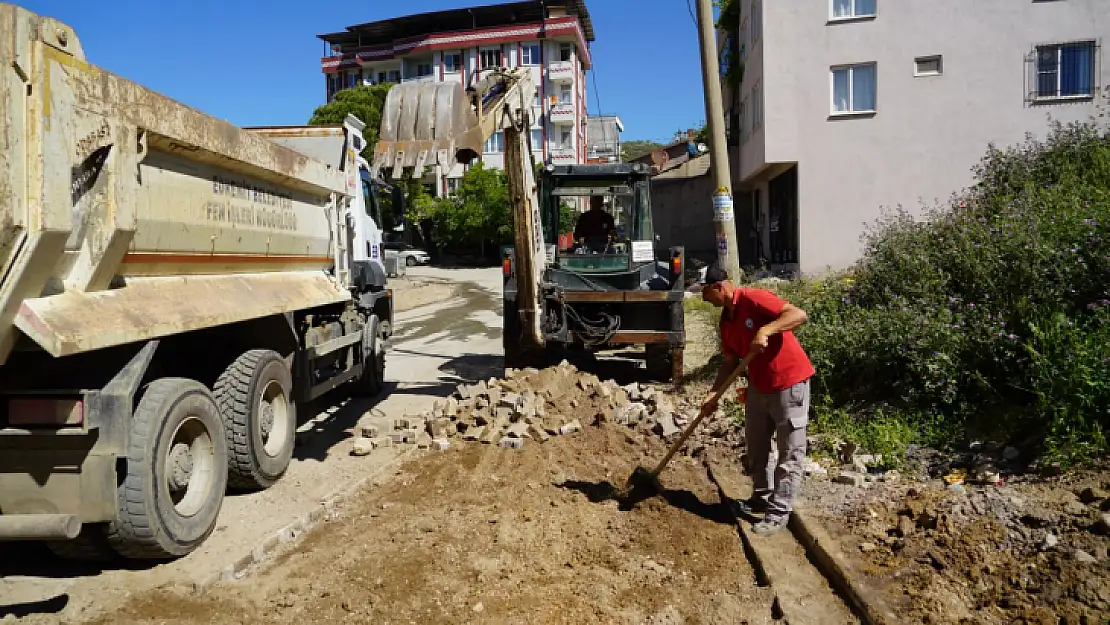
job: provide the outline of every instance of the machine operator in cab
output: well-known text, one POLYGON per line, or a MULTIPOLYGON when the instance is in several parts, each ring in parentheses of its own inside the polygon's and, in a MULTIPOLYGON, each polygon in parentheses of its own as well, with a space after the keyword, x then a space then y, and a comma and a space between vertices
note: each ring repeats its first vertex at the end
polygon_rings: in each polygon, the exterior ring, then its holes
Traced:
POLYGON ((586 247, 592 251, 602 251, 610 244, 616 240, 616 230, 613 216, 604 210, 604 196, 596 195, 590 198, 590 210, 580 215, 577 221, 573 237, 580 247, 586 247))

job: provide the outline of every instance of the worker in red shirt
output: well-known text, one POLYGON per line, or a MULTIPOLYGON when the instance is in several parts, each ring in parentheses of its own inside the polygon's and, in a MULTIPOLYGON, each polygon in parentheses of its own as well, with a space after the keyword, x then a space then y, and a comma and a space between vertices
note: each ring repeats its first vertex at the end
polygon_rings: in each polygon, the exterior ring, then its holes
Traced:
POLYGON ((749 382, 745 402, 746 411, 745 426, 749 465, 754 484, 752 497, 746 501, 733 503, 735 509, 746 517, 762 513, 764 518, 753 526, 753 531, 760 536, 769 536, 785 527, 802 485, 810 395, 810 379, 816 371, 792 331, 807 320, 805 312, 766 289, 738 287, 728 280, 725 271, 717 265, 707 269, 702 295, 704 300, 722 309, 720 332, 724 362, 702 409, 708 413, 716 410, 719 398, 727 389, 721 388, 742 360, 752 355, 746 374, 749 382), (772 467, 769 462, 772 438, 777 433, 778 457, 777 466, 772 467))

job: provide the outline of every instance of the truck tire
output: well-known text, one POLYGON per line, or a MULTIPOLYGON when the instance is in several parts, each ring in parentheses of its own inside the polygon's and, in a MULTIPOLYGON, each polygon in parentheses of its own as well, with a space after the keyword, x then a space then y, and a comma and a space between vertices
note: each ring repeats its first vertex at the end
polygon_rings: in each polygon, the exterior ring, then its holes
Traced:
POLYGON ((45 541, 45 546, 57 557, 68 560, 91 562, 107 562, 115 560, 118 556, 106 539, 104 524, 96 523, 89 523, 82 526, 80 534, 72 540, 45 541))
POLYGON ((357 393, 369 397, 377 396, 384 389, 385 379, 384 331, 377 315, 371 315, 363 328, 363 335, 361 344, 363 368, 362 373, 355 383, 357 393))
POLYGON ((284 359, 276 352, 269 350, 251 350, 241 355, 220 375, 212 390, 225 426, 228 455, 228 483, 230 487, 246 489, 265 489, 275 483, 285 472, 293 455, 296 426, 296 409, 292 394, 292 375, 284 359))
POLYGON ((655 380, 666 382, 676 381, 675 370, 676 359, 681 360, 681 348, 673 348, 667 344, 646 344, 645 348, 646 356, 646 365, 649 377, 655 380))
POLYGON ((208 389, 196 381, 179 378, 161 378, 147 386, 133 416, 124 473, 119 476, 118 496, 119 508, 116 520, 108 525, 107 539, 115 551, 124 557, 136 559, 170 559, 189 554, 208 537, 215 527, 227 484, 227 456, 226 437, 219 409, 208 389))

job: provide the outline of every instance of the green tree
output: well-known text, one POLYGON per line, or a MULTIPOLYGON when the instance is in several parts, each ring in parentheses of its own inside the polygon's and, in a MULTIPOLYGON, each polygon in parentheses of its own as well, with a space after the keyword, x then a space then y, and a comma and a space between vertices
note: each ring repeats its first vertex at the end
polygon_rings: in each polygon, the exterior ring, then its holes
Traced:
POLYGON ((475 162, 464 175, 454 196, 435 200, 430 210, 438 238, 444 245, 457 249, 470 247, 477 243, 481 255, 485 255, 487 246, 507 244, 512 241, 513 233, 511 208, 507 180, 502 170, 487 168, 480 162, 475 162))
POLYGON ((621 156, 623 162, 629 162, 634 159, 648 154, 657 149, 664 147, 664 145, 655 141, 645 140, 630 140, 622 142, 621 156))
POLYGON ((393 84, 386 83, 372 86, 359 86, 342 90, 335 94, 333 101, 317 107, 308 123, 312 125, 328 125, 341 124, 348 114, 352 114, 366 124, 363 133, 367 145, 360 154, 369 161, 372 157, 373 151, 378 139, 382 113, 386 97, 393 84))

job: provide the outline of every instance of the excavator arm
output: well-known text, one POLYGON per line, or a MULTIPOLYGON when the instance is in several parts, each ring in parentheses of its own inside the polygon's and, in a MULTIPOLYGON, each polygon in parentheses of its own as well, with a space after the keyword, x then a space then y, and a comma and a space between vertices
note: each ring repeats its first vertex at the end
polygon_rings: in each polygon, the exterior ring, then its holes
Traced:
POLYGON ((532 105, 535 88, 529 69, 496 69, 484 71, 469 89, 458 83, 402 83, 389 90, 383 111, 380 133, 370 171, 375 179, 382 170, 389 170, 394 179, 411 167, 419 176, 426 167, 438 165, 449 168, 456 163, 467 164, 482 154, 485 142, 496 132, 503 131, 505 140, 505 170, 508 180, 514 220, 515 270, 517 281, 517 312, 523 340, 535 347, 542 347, 545 343, 542 330, 542 278, 547 262, 532 154, 529 143, 532 105))

